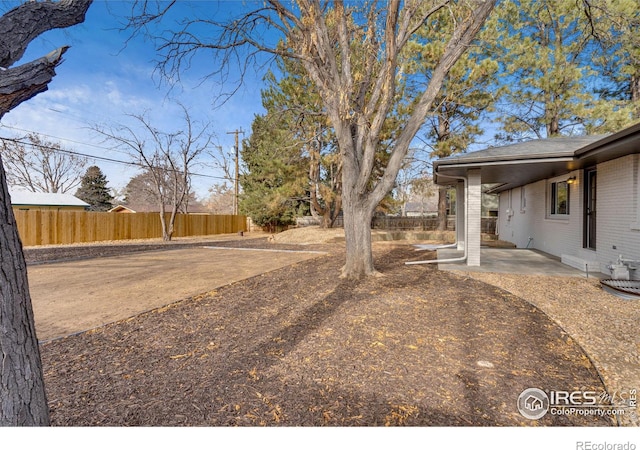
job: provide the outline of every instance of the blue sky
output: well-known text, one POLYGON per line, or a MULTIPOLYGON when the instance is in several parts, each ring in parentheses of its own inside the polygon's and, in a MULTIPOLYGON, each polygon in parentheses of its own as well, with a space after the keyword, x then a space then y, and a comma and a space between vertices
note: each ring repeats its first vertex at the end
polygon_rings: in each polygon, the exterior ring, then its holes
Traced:
MULTIPOLYGON (((170 90, 156 72, 157 55, 153 44, 139 36, 125 44, 128 33, 119 31, 122 18, 131 7, 131 2, 95 0, 89 9, 84 23, 64 30, 51 30, 30 45, 24 60, 33 60, 63 45, 71 45, 47 91, 22 104, 2 118, 0 136, 7 137, 22 135, 27 131, 41 133, 69 150, 121 160, 131 160, 125 154, 111 150, 91 128, 95 123, 109 126, 121 123, 132 123, 126 115, 148 113, 152 123, 162 131, 176 131, 176 125, 181 123, 181 111, 173 99, 178 100, 187 107, 193 119, 211 123, 211 131, 216 134, 215 143, 231 153, 235 137, 228 132, 242 128, 247 138, 255 114, 263 112, 260 96, 262 74, 257 74, 233 97, 220 108, 211 108, 214 98, 219 89, 214 80, 201 80, 209 69, 207 59, 199 58, 195 66, 181 76, 181 83, 170 90)), ((96 160, 88 162, 98 165, 106 175, 111 188, 123 188, 132 176, 139 172, 134 167, 96 160)), ((206 195, 208 187, 222 180, 194 176, 194 188, 199 196, 206 195)), ((216 1, 198 1, 195 8, 220 8, 216 1)), ((197 173, 218 176, 223 175, 210 168, 196 168, 197 173)), ((241 2, 221 2, 222 7, 237 6, 241 2)))

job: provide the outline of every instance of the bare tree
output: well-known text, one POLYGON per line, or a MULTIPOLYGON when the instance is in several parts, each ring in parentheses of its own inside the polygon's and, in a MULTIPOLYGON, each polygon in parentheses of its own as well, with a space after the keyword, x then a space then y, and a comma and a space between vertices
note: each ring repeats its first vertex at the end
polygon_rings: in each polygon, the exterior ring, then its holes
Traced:
MULTIPOLYGON (((255 3, 255 10, 241 12, 226 22, 203 18, 187 18, 176 33, 162 33, 159 50, 166 53, 160 69, 174 78, 189 64, 195 52, 202 50, 215 52, 217 75, 228 75, 230 62, 238 62, 241 69, 246 69, 261 51, 299 60, 317 89, 330 122, 335 131, 342 161, 342 197, 346 243, 346 259, 342 275, 348 279, 377 274, 372 259, 370 224, 375 209, 392 188, 412 140, 428 115, 450 69, 472 43, 494 6, 496 0, 468 0, 455 2, 448 0, 388 0, 383 6, 374 0, 345 7, 344 1, 301 0, 294 2, 267 0, 255 3), (438 27, 437 17, 444 12, 452 14, 455 25, 448 37, 445 48, 425 80, 424 89, 413 98, 405 100, 412 110, 390 149, 382 171, 377 156, 386 123, 398 104, 398 88, 403 79, 400 56, 407 45, 423 27, 438 27), (265 39, 266 28, 272 33, 280 32, 282 40, 279 45, 272 39, 265 39)), ((165 10, 150 11, 151 2, 138 2, 144 10, 131 20, 131 26, 140 32, 148 24, 161 18, 165 10)))
POLYGON ((414 157, 415 154, 419 153, 420 149, 410 149, 409 153, 400 169, 396 178, 395 193, 395 197, 399 204, 401 216, 406 216, 406 207, 408 202, 415 201, 411 198, 414 191, 414 187, 420 184, 425 177, 428 171, 428 165, 424 163, 419 159, 414 157))
POLYGON ((222 179, 225 183, 227 182, 234 184, 236 175, 235 172, 235 149, 233 152, 228 150, 225 151, 222 146, 215 145, 205 153, 210 157, 210 162, 206 165, 215 170, 222 172, 222 179))
POLYGON ((226 182, 213 184, 213 186, 209 188, 209 195, 203 202, 207 210, 214 214, 219 214, 230 215, 234 213, 234 191, 233 186, 229 186, 226 182))
MULTIPOLYGON (((5 172, 0 158, 0 330, 0 426, 50 425, 49 413, 43 378, 42 366, 35 329, 25 261, 23 251, 11 205, 5 172)), ((23 55, 29 43, 44 32, 56 28, 65 28, 83 22, 92 0, 66 0, 59 2, 28 2, 9 11, 0 18, 0 90, 0 117, 23 102, 44 91, 55 74, 55 68, 60 62, 66 47, 62 47, 39 59, 11 68, 23 55)))
POLYGON ((67 193, 79 185, 87 163, 85 159, 63 149, 60 144, 45 140, 34 132, 21 139, 3 139, 0 148, 7 174, 8 185, 22 187, 34 192, 67 193))
MULTIPOLYGON (((172 175, 170 170, 161 169, 155 170, 151 170, 147 168, 131 178, 125 187, 122 194, 123 198, 121 203, 134 210, 140 212, 157 212, 160 199, 158 192, 160 190, 165 200, 165 211, 171 210, 172 206, 171 202, 174 197, 174 193, 175 179, 172 175), (157 188, 160 181, 160 189, 157 188)), ((178 208, 178 213, 190 213, 194 208, 199 209, 203 207, 196 198, 196 193, 191 190, 184 197, 178 208)))
POLYGON ((174 132, 159 131, 144 114, 130 115, 141 127, 136 129, 126 125, 121 125, 108 129, 96 125, 95 130, 118 147, 126 151, 142 166, 146 169, 153 181, 162 228, 163 240, 170 241, 174 231, 175 218, 189 196, 191 188, 191 178, 190 171, 197 162, 198 158, 209 146, 212 140, 212 135, 208 133, 208 124, 199 124, 193 121, 185 107, 180 105, 183 112, 184 126, 182 130, 174 132), (169 213, 169 219, 165 216, 169 213))

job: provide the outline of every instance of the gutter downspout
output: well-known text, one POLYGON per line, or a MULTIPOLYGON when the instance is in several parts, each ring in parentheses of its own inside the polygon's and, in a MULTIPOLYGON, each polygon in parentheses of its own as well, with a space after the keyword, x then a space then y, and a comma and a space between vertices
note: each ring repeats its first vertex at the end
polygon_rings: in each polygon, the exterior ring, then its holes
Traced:
POLYGON ((436 175, 441 177, 462 180, 464 185, 465 206, 464 204, 465 211, 464 213, 465 217, 464 234, 465 238, 464 249, 464 253, 462 257, 444 259, 426 260, 405 262, 405 265, 431 264, 436 263, 445 263, 462 262, 466 261, 467 257, 468 241, 468 208, 467 187, 468 181, 466 177, 462 177, 445 175, 439 174, 436 171, 436 175))

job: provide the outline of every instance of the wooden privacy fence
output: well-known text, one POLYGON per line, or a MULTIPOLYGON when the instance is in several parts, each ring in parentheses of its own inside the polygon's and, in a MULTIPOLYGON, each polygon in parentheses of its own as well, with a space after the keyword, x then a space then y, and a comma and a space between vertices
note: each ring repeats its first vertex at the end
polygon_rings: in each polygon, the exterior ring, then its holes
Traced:
MULTIPOLYGON (((63 244, 100 241, 157 238, 163 237, 159 213, 146 213, 122 214, 103 212, 18 210, 14 211, 20 237, 24 246, 63 244)), ((173 237, 183 237, 235 233, 246 230, 246 215, 177 214, 175 221, 173 237)))

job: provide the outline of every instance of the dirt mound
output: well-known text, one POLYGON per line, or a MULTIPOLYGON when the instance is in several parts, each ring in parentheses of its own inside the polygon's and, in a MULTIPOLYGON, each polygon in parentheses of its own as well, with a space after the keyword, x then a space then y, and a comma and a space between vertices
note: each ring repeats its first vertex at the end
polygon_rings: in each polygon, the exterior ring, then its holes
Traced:
POLYGON ((304 227, 291 229, 274 235, 268 239, 272 242, 283 244, 294 244, 305 245, 331 243, 344 240, 344 230, 340 228, 331 229, 321 228, 317 226, 312 226, 308 227, 304 227))
MULTIPOLYGON (((344 231, 342 228, 330 229, 326 229, 315 226, 311 226, 292 229, 273 235, 268 239, 272 242, 282 244, 295 244, 302 245, 344 242, 344 231)), ((387 241, 401 241, 437 243, 448 242, 455 242, 455 233, 448 231, 443 232, 437 231, 423 231, 398 230, 394 231, 380 230, 372 230, 372 241, 376 242, 387 241)))

